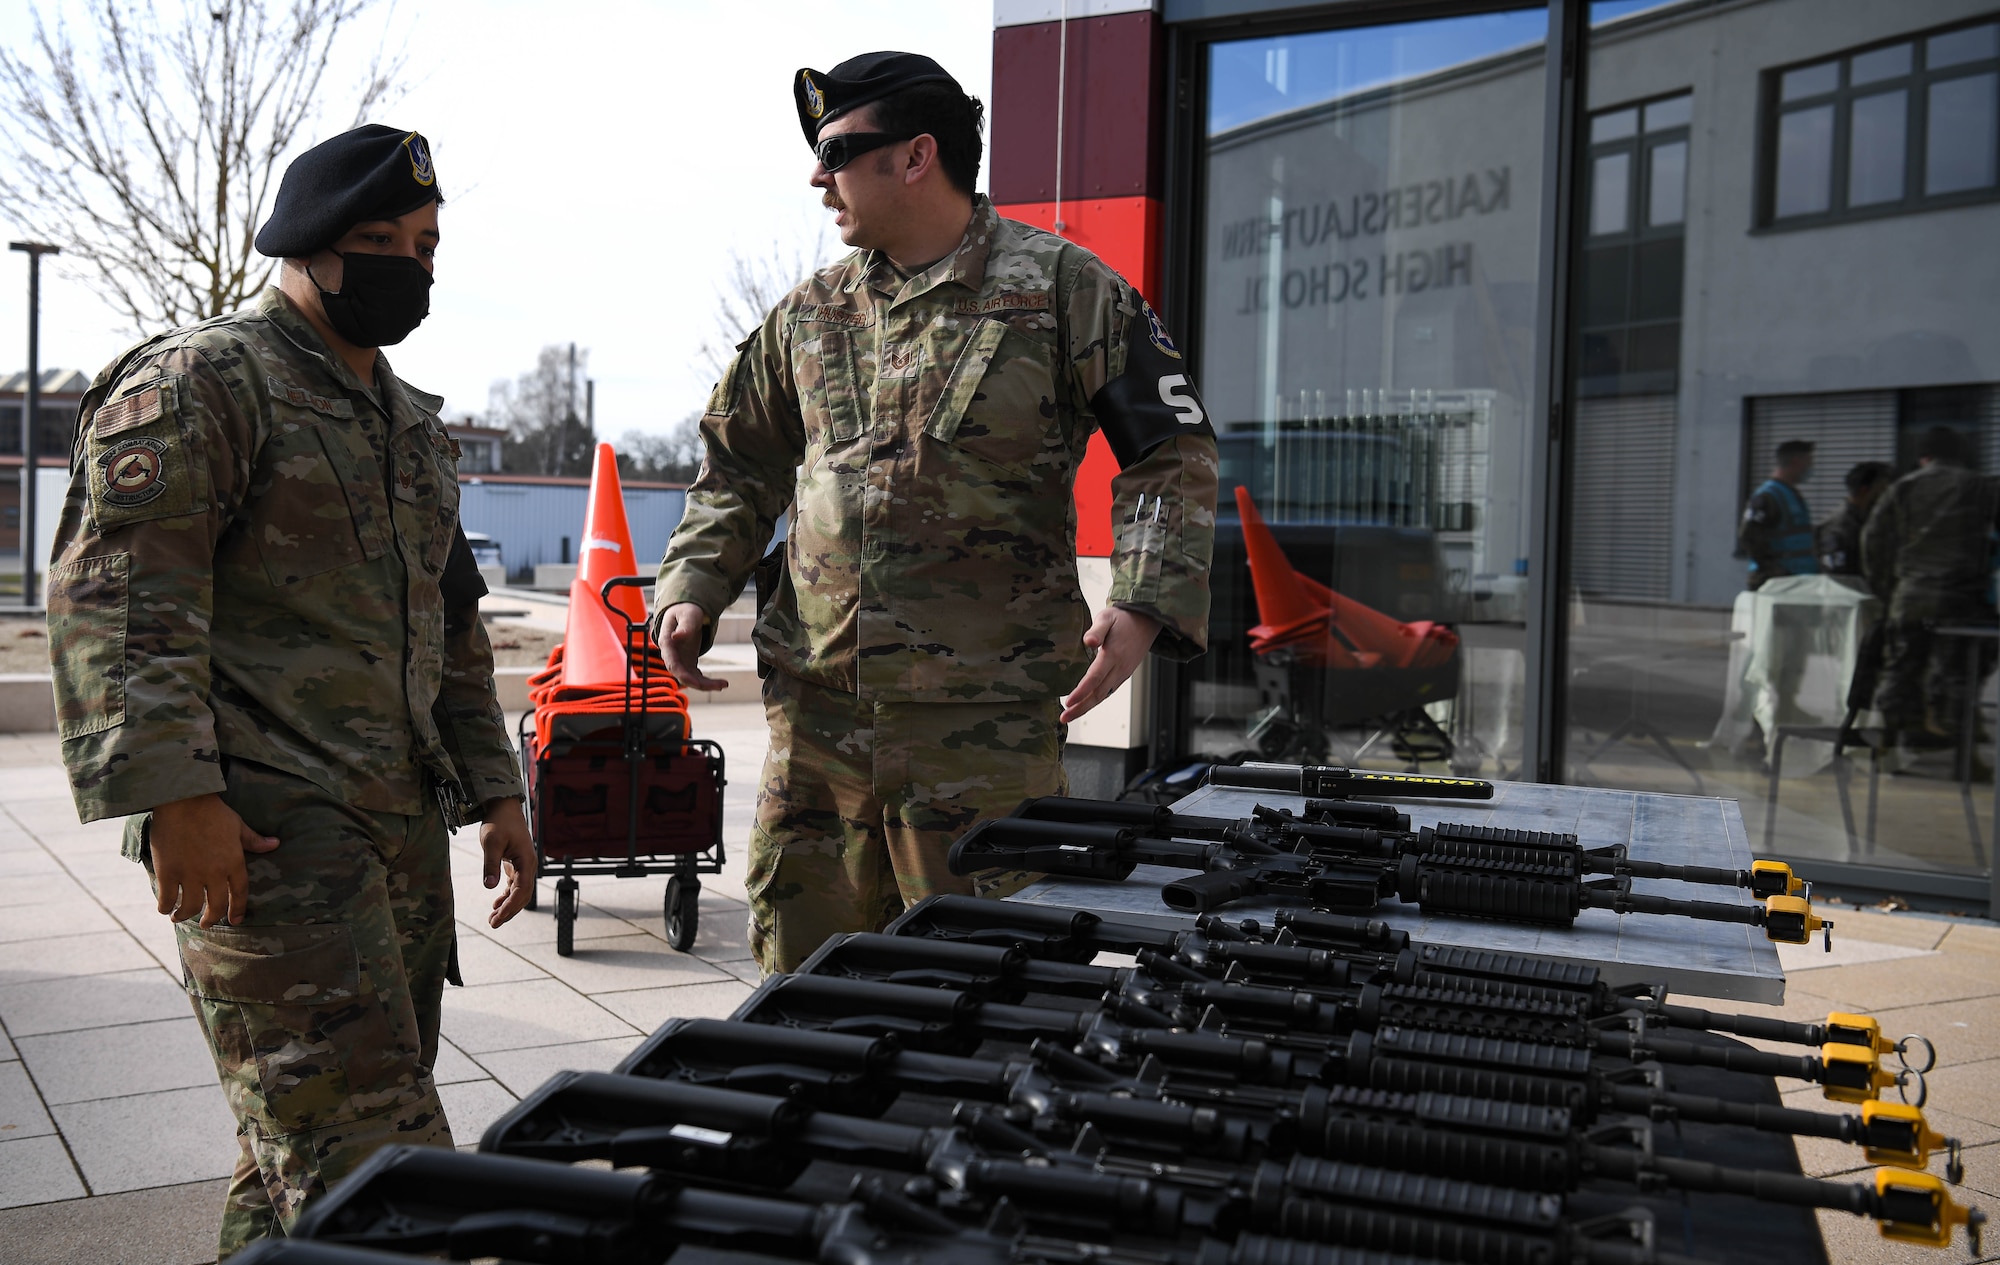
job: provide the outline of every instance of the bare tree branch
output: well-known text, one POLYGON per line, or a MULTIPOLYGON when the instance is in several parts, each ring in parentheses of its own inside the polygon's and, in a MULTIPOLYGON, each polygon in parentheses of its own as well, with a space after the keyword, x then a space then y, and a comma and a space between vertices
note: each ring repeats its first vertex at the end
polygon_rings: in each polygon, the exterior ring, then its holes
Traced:
POLYGON ((735 356, 736 346, 761 324, 777 302, 826 262, 829 249, 823 221, 809 244, 802 236, 787 245, 774 241, 768 253, 746 254, 733 248, 727 253, 729 272, 717 286, 711 332, 697 348, 696 365, 715 381, 720 379, 735 356))
POLYGON ((582 477, 592 473, 593 437, 578 411, 578 392, 588 378, 588 350, 551 344, 540 351, 535 368, 511 382, 495 382, 491 388, 486 424, 509 431, 503 446, 503 469, 512 473, 582 477))
POLYGON ((0 164, 12 173, 0 186, 0 214, 34 235, 63 245, 62 266, 124 315, 136 334, 156 332, 239 308, 267 282, 274 264, 254 254, 254 235, 268 211, 277 178, 297 151, 320 138, 322 115, 355 120, 395 99, 403 76, 403 56, 391 46, 385 11, 376 49, 354 88, 335 92, 326 81, 334 47, 381 4, 371 0, 87 0, 88 49, 80 48, 61 12, 52 27, 36 7, 27 49, 0 52, 0 164))

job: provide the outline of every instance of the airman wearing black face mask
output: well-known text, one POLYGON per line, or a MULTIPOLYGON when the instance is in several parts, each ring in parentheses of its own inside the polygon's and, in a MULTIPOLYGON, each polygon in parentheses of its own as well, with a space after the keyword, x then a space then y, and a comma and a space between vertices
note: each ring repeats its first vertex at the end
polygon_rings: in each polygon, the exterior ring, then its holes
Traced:
POLYGON ((383 1144, 453 1144, 431 1074, 455 931, 447 830, 480 819, 488 887, 502 885, 488 920, 498 926, 526 904, 535 864, 477 602, 484 589, 459 525, 455 451, 437 416, 441 401, 402 382, 378 349, 399 343, 427 316, 441 200, 428 143, 414 131, 364 126, 314 147, 289 167, 257 247, 283 264, 254 307, 146 340, 105 369, 87 395, 47 593, 63 752, 81 819, 126 818, 125 855, 146 865, 161 913, 175 920, 183 976, 237 1121, 241 1155, 225 1202, 219 1256, 289 1227, 322 1190, 383 1144))

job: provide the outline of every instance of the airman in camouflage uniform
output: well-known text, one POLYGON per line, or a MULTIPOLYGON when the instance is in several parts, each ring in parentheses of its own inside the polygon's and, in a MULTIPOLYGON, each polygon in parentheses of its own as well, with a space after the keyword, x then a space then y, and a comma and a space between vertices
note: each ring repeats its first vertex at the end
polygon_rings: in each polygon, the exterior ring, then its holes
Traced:
POLYGON ((1895 482, 1874 506, 1861 535, 1862 562, 1868 583, 1888 604, 1884 669, 1877 699, 1886 727, 1914 746, 1948 745, 1957 739, 1966 694, 1992 669, 1992 642, 1977 641, 1976 680, 1967 680, 1968 643, 1963 639, 1937 636, 1939 626, 1993 624, 1996 615, 1991 591, 1994 531, 2000 527, 2000 480, 1965 468, 1961 437, 1947 427, 1935 427, 1921 439, 1921 468, 1895 482))
POLYGON ((153 338, 128 351, 96 379, 84 401, 47 598, 61 740, 81 819, 127 818, 124 854, 148 865, 163 912, 175 916, 185 982, 239 1124, 241 1158, 224 1207, 221 1255, 290 1226, 305 1202, 385 1143, 452 1143, 430 1073, 438 1051, 440 999, 455 939, 446 828, 483 817, 489 886, 504 854, 516 872, 493 917, 525 902, 533 855, 517 801, 522 791, 492 680, 492 652, 476 611, 483 587, 459 526, 454 448, 437 417, 440 401, 401 382, 374 348, 400 339, 425 311, 438 199, 421 136, 365 127, 308 152, 290 171, 258 248, 287 258, 284 286, 264 291, 253 308, 153 338), (398 301, 377 280, 425 273, 398 301), (320 292, 306 259, 340 290, 320 292))
MULTIPOLYGON (((1062 723, 1117 687, 1147 648, 1182 659, 1204 650, 1217 472, 1215 439, 1168 333, 1135 289, 1088 252, 1055 235, 1000 218, 985 198, 961 193, 942 259, 906 269, 883 248, 859 250, 789 293, 741 348, 701 419, 707 457, 660 570, 658 596, 670 656, 679 604, 707 637, 715 619, 745 586, 781 515, 792 512, 781 568, 754 632, 772 735, 748 858, 753 948, 765 972, 789 970, 831 933, 877 928, 909 902, 974 886, 945 869, 946 845, 976 819, 1009 811, 1024 797, 1062 791, 1062 723), (1078 588, 1073 485, 1091 435, 1102 429, 1123 469, 1114 482, 1113 608, 1093 623, 1078 588), (1144 637, 1118 672, 1087 667, 1107 627, 1144 637)), ((872 89, 940 79, 965 100, 934 62, 904 54, 880 54, 800 77, 801 117, 811 140, 822 113, 851 120, 828 138, 918 132, 853 111, 872 89)), ((842 162, 823 148, 814 180, 842 203, 843 224, 872 210, 828 170, 842 162)))

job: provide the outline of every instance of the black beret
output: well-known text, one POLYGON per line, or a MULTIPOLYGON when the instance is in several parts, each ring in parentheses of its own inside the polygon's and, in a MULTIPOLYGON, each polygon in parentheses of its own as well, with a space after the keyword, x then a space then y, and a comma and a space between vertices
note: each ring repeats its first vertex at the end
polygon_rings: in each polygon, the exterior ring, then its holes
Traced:
POLYGON ((832 118, 917 84, 940 81, 958 89, 958 82, 935 61, 923 55, 883 50, 850 58, 826 73, 807 68, 797 71, 794 83, 794 96, 801 126, 810 147, 816 144, 820 128, 832 118))
POLYGON ((258 233, 254 244, 261 254, 274 258, 303 257, 325 249, 362 221, 397 218, 441 198, 428 141, 419 133, 378 125, 364 125, 316 145, 291 163, 282 180, 271 215, 258 233))

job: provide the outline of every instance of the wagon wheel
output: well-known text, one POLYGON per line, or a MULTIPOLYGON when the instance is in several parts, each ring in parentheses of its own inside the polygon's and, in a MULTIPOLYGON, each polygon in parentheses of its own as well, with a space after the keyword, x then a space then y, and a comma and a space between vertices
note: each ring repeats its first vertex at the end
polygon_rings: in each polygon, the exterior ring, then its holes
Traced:
POLYGON ((574 954, 574 925, 577 915, 577 898, 578 884, 574 878, 564 877, 556 883, 556 943, 559 956, 568 957, 574 954))
POLYGON ((699 879, 692 876, 678 876, 669 877, 664 900, 665 924, 669 943, 677 951, 686 952, 692 947, 697 933, 699 917, 698 899, 700 890, 699 879))

